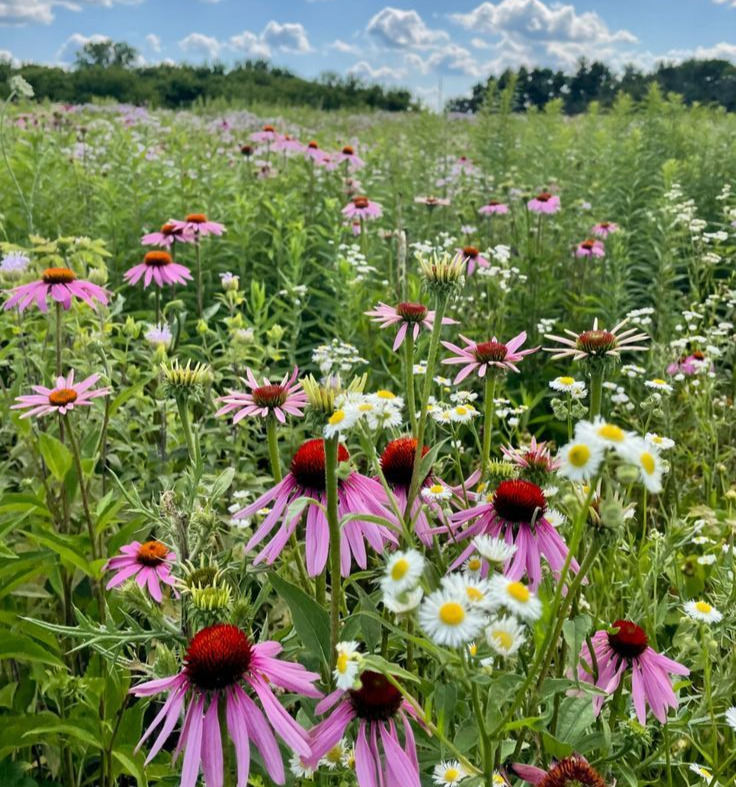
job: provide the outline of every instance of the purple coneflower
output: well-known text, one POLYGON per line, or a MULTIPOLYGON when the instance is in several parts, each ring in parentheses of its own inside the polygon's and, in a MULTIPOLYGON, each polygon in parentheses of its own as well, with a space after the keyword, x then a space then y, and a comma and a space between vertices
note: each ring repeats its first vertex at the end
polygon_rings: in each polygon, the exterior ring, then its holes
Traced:
POLYGON ((354 148, 350 145, 345 145, 337 156, 337 160, 339 163, 348 162, 351 169, 356 170, 361 168, 366 164, 355 152, 354 148))
POLYGON ((299 665, 274 658, 282 651, 281 645, 273 641, 264 641, 254 645, 241 629, 233 625, 220 623, 201 629, 190 641, 185 654, 183 668, 177 675, 140 684, 130 691, 136 696, 151 696, 164 691, 168 692, 167 700, 139 742, 138 747, 161 725, 161 729, 146 759, 147 765, 165 744, 184 708, 184 718, 173 758, 184 752, 180 787, 194 787, 201 767, 205 782, 213 787, 223 784, 223 747, 220 714, 222 709, 228 733, 233 742, 237 761, 237 787, 246 787, 250 770, 250 746, 252 742, 259 752, 270 778, 277 784, 285 783, 284 765, 274 731, 280 736, 288 748, 305 759, 311 752, 306 733, 287 712, 275 696, 274 688, 310 697, 323 696, 312 684, 320 677, 299 665))
POLYGON ((74 384, 74 371, 72 370, 66 378, 59 376, 53 389, 42 386, 32 386, 33 394, 16 397, 18 404, 12 405, 10 409, 21 409, 28 410, 19 417, 25 418, 53 413, 65 415, 78 406, 90 406, 93 399, 105 396, 110 392, 111 388, 102 388, 91 390, 93 385, 100 379, 100 374, 94 374, 79 383, 74 384))
MULTIPOLYGON (((640 724, 646 725, 646 704, 650 706, 654 715, 661 723, 665 723, 668 708, 677 708, 678 702, 671 685, 669 674, 685 676, 690 672, 688 668, 654 651, 648 644, 648 638, 644 630, 631 621, 620 619, 614 622, 615 633, 603 630, 597 632, 591 637, 597 674, 593 675, 592 659, 587 642, 582 646, 580 657, 581 663, 578 668, 578 679, 592 684, 610 695, 616 691, 627 669, 632 672, 632 693, 635 711, 640 724)), ((605 697, 597 694, 593 699, 593 705, 596 716, 600 713, 605 697)))
POLYGON ((605 239, 609 235, 616 232, 620 229, 617 224, 605 221, 597 224, 591 230, 592 234, 605 239))
MULTIPOLYGON (((462 531, 457 531, 454 537, 458 540, 484 535, 504 538, 506 542, 518 548, 504 571, 509 578, 516 581, 527 575, 531 591, 540 585, 542 575, 541 560, 542 555, 554 573, 558 574, 563 568, 568 552, 567 546, 552 524, 545 517, 547 502, 543 490, 532 482, 520 479, 502 480, 489 501, 451 515, 452 522, 456 527, 475 520, 462 531)), ((471 543, 453 563, 452 568, 459 566, 475 551, 475 546, 471 543)), ((570 564, 570 571, 577 572, 579 567, 574 558, 570 564)))
POLYGON ((683 356, 676 361, 668 365, 666 369, 668 375, 682 374, 686 376, 691 376, 702 372, 703 368, 708 366, 712 372, 714 368, 702 351, 695 351, 687 355, 683 356))
POLYGON ((529 448, 501 447, 501 451, 507 460, 524 470, 537 473, 546 474, 554 472, 561 464, 560 460, 552 457, 548 442, 537 442, 536 437, 532 436, 529 448))
POLYGON ((355 196, 342 210, 342 214, 349 219, 375 219, 381 217, 383 213, 381 205, 375 202, 371 201, 365 196, 355 196))
MULTIPOLYGON (((324 440, 312 439, 303 443, 293 456, 289 473, 281 481, 251 504, 234 515, 235 519, 247 518, 273 502, 273 507, 246 546, 246 551, 252 550, 272 532, 278 523, 282 524, 266 547, 260 552, 253 562, 272 564, 283 550, 302 519, 302 510, 287 519, 289 504, 301 497, 308 497, 319 502, 322 508, 310 504, 306 510, 306 561, 308 574, 314 577, 323 571, 329 551, 329 528, 324 509, 326 502, 324 440)), ((356 472, 350 472, 347 477, 338 481, 338 514, 340 519, 349 514, 366 514, 381 517, 393 522, 395 518, 389 510, 385 492, 379 483, 356 472)), ((349 576, 352 559, 363 569, 367 567, 366 541, 377 552, 382 553, 387 543, 396 544, 396 535, 385 526, 357 519, 348 521, 341 527, 341 568, 343 576, 349 576)), ((349 453, 341 443, 338 448, 338 460, 342 463, 349 461, 349 453)))
POLYGON ((565 328, 565 332, 570 338, 545 333, 545 338, 558 342, 563 348, 542 348, 548 352, 553 352, 552 360, 569 357, 576 361, 586 358, 619 357, 622 351, 645 351, 649 348, 637 343, 650 339, 646 333, 637 333, 638 328, 630 328, 624 331, 619 330, 628 322, 628 318, 621 321, 610 331, 598 327, 598 321, 596 317, 592 329, 578 334, 565 328))
POLYGON ((294 153, 299 153, 304 151, 304 145, 298 139, 294 138, 287 134, 285 134, 277 139, 272 146, 273 152, 294 153))
POLYGON ((250 368, 246 368, 246 384, 250 391, 246 392, 238 392, 232 391, 217 400, 226 404, 217 411, 216 416, 220 416, 237 410, 233 420, 234 425, 247 416, 256 416, 265 418, 272 414, 281 424, 286 423, 286 414, 301 417, 308 400, 298 379, 298 370, 296 366, 291 375, 286 374, 280 383, 271 383, 268 378, 264 378, 262 383, 258 382, 250 368))
POLYGON ((476 370, 480 378, 485 377, 486 373, 495 367, 504 370, 519 371, 515 364, 525 356, 535 352, 538 348, 519 350, 520 346, 525 342, 527 335, 525 330, 505 344, 498 341, 495 335, 489 342, 477 343, 460 334, 460 337, 466 344, 466 348, 461 348, 450 342, 442 341, 443 346, 457 355, 443 360, 442 364, 464 365, 454 380, 455 385, 460 382, 476 370))
POLYGON ((223 234, 225 228, 223 224, 208 220, 205 214, 201 213, 192 213, 187 215, 184 221, 176 220, 170 220, 175 229, 179 229, 192 236, 195 241, 202 237, 212 234, 219 236, 223 234))
POLYGON ((316 714, 322 714, 333 708, 331 715, 309 731, 309 741, 312 752, 306 763, 315 768, 320 759, 339 743, 351 723, 357 720, 358 726, 355 747, 355 770, 359 787, 376 787, 383 784, 405 787, 421 787, 415 740, 408 716, 416 717, 415 711, 403 698, 400 691, 382 674, 364 670, 360 676, 360 688, 346 691, 339 689, 322 700, 316 707, 316 714), (404 742, 400 741, 397 721, 403 726, 404 742))
POLYGON ((326 164, 329 159, 329 155, 319 147, 319 144, 313 140, 303 147, 303 152, 306 159, 311 160, 316 164, 326 164))
POLYGON ((580 257, 605 257, 605 248, 601 240, 587 239, 578 244, 575 252, 575 256, 580 257))
POLYGON ((146 234, 141 239, 142 245, 154 245, 169 248, 176 242, 185 243, 190 243, 194 241, 194 235, 179 224, 168 222, 162 226, 160 231, 146 234))
POLYGON ((418 204, 424 204, 430 209, 442 206, 450 206, 450 200, 446 198, 440 198, 433 196, 419 196, 414 198, 414 202, 418 204))
POLYGON ((250 136, 251 141, 259 143, 270 143, 274 142, 280 138, 280 136, 273 126, 268 124, 263 126, 260 131, 252 133, 250 136))
POLYGON ((529 783, 541 787, 570 787, 574 784, 578 787, 607 787, 606 783, 597 771, 582 757, 578 755, 572 755, 553 763, 547 771, 537 767, 513 763, 510 769, 520 778, 529 783))
POLYGON ((101 287, 90 282, 78 279, 75 273, 67 268, 46 268, 40 279, 14 288, 10 292, 10 296, 4 305, 5 311, 16 306, 21 313, 35 300, 38 307, 44 313, 48 311, 47 299, 49 296, 66 310, 71 308, 73 296, 79 298, 89 305, 93 310, 97 309, 96 301, 105 305, 108 303, 108 292, 101 287))
POLYGON ((162 600, 160 582, 173 587, 175 580, 171 573, 171 568, 176 559, 175 553, 158 540, 150 540, 143 543, 135 541, 120 548, 121 554, 110 559, 105 566, 103 570, 116 572, 107 584, 106 588, 111 589, 134 577, 137 584, 142 588, 147 587, 152 598, 160 604, 162 600))
POLYGON ((143 277, 145 289, 154 281, 158 287, 174 284, 186 284, 187 279, 191 281, 192 277, 188 268, 174 261, 169 253, 165 251, 154 250, 146 253, 142 262, 126 271, 123 277, 128 284, 134 285, 143 277))
POLYGON ((486 268, 490 266, 490 262, 482 255, 477 247, 473 246, 466 246, 455 250, 460 255, 466 263, 466 271, 469 276, 474 273, 476 266, 486 268))
POLYGON ((510 211, 508 205, 499 201, 491 199, 488 203, 479 208, 478 213, 484 215, 499 215, 506 214, 510 211))
POLYGON ((559 211, 561 207, 561 203, 559 197, 548 192, 541 192, 535 197, 531 199, 527 202, 528 209, 532 212, 540 214, 553 214, 559 211))
MULTIPOLYGON (((411 333, 414 340, 418 338, 421 328, 431 331, 433 327, 435 316, 435 312, 427 309, 424 305, 419 303, 405 302, 399 303, 395 308, 381 302, 372 310, 364 313, 380 323, 380 328, 386 328, 396 324, 400 324, 393 347, 393 351, 397 350, 403 342, 407 333, 411 328, 411 333)), ((457 324, 455 320, 446 317, 442 320, 442 325, 457 324)))

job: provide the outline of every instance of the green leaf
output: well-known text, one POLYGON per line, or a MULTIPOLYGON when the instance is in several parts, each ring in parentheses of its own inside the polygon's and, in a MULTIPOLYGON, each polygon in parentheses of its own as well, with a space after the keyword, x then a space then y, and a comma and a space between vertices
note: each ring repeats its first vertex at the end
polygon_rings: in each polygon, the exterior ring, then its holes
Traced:
POLYGON ((144 787, 148 784, 143 764, 143 757, 141 754, 135 755, 133 746, 127 747, 120 747, 112 749, 112 756, 122 767, 123 772, 134 777, 139 787, 144 787))
POLYGON ((1 632, 0 637, 0 660, 7 659, 36 662, 55 666, 64 667, 63 662, 55 655, 29 638, 9 632, 1 632))
POLYGON ((48 548, 60 556, 63 560, 77 568, 88 576, 93 576, 97 573, 86 557, 82 548, 81 537, 77 536, 62 535, 50 532, 44 533, 34 533, 22 531, 28 538, 35 541, 39 544, 48 548))
POLYGON ((303 591, 274 573, 270 577, 270 583, 278 595, 283 599, 290 609, 294 626, 303 644, 308 651, 323 660, 325 664, 330 664, 330 632, 329 617, 327 611, 303 591))
POLYGON ((71 453, 61 441, 45 432, 39 434, 39 448, 46 465, 56 480, 63 481, 66 475, 72 466, 73 458, 71 453))
POLYGON ((556 736, 559 741, 570 744, 574 749, 584 736, 587 728, 592 726, 595 718, 593 708, 593 704, 588 697, 567 697, 560 703, 556 736))
POLYGON ((235 468, 226 468, 215 480, 212 486, 211 495, 213 500, 222 497, 231 485, 234 478, 235 472, 235 468))

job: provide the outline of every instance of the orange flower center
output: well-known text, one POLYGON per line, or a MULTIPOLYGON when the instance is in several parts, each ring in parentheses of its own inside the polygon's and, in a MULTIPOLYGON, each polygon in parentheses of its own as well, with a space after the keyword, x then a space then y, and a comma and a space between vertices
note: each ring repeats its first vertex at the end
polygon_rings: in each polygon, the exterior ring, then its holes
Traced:
POLYGON ((588 251, 593 249, 595 245, 595 241, 591 240, 586 240, 580 243, 581 248, 588 251))
POLYGON ((67 388, 52 391, 49 395, 49 404, 58 407, 62 407, 72 403, 77 399, 78 395, 75 389, 67 388))
POLYGON ((273 133, 276 129, 271 125, 264 125, 262 130, 265 132, 269 132, 273 133))
POLYGON ((171 235, 177 232, 176 226, 170 223, 165 223, 161 228, 161 233, 164 235, 171 235))
POLYGON ((171 255, 167 252, 158 250, 154 250, 146 253, 144 257, 144 264, 153 267, 162 267, 172 263, 171 255))
POLYGON ((142 544, 138 551, 137 558, 139 562, 150 567, 154 567, 159 565, 164 562, 169 550, 164 544, 156 540, 151 540, 142 544))
POLYGON ((552 197, 552 194, 548 192, 543 192, 539 194, 538 194, 536 198, 538 202, 545 202, 549 201, 552 197))
POLYGON ((467 246, 463 248, 463 252, 464 256, 474 259, 478 257, 479 253, 479 249, 475 247, 471 246, 467 246))
POLYGON ((206 223, 207 219, 206 215, 201 213, 194 213, 186 216, 186 221, 190 223, 200 224, 201 223, 206 223))
POLYGON ((318 149, 319 147, 318 143, 313 140, 309 142, 307 147, 311 149, 318 149))
POLYGON ((346 155, 350 156, 354 154, 354 150, 352 146, 347 145, 343 147, 342 152, 345 156, 346 155))
POLYGON ((76 278, 76 274, 68 268, 48 268, 43 272, 42 277, 44 283, 51 284, 60 284, 73 282, 76 278))
POLYGON ((368 207, 369 201, 367 197, 363 196, 355 196, 352 201, 355 207, 359 209, 364 209, 368 207))

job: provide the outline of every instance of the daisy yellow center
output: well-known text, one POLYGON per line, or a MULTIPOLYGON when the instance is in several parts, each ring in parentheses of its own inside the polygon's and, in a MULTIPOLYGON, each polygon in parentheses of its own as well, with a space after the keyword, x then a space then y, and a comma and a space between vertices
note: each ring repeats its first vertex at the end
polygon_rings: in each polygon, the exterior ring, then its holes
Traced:
POLYGON ((711 779, 712 775, 710 771, 706 768, 700 767, 699 770, 701 776, 707 779, 711 779))
POLYGON ((558 378, 558 382, 563 385, 570 386, 568 385, 573 385, 575 381, 573 377, 565 376, 558 378))
POLYGON ((652 382, 658 385, 665 385, 667 384, 666 381, 660 378, 654 378, 652 382))
POLYGON ((328 420, 329 425, 336 425, 342 422, 345 418, 345 412, 342 410, 337 410, 332 414, 328 420))
POLYGON ((696 610, 701 613, 706 614, 710 614, 712 610, 712 606, 706 602, 702 601, 698 601, 695 605, 696 610))
POLYGON ((325 760, 332 764, 339 764, 343 756, 344 752, 342 744, 338 744, 328 751, 325 756, 325 760))
POLYGON ((519 602, 526 603, 530 600, 530 592, 524 584, 518 581, 513 581, 507 587, 507 592, 510 597, 519 602))
POLYGON ((611 424, 603 424, 597 431, 598 435, 604 439, 616 442, 622 442, 625 437, 623 430, 618 426, 611 424))
POLYGON ((492 635, 494 640, 498 643, 499 647, 505 650, 510 650, 513 645, 513 637, 509 632, 505 631, 494 631, 492 635))
POLYGON ((376 396, 382 399, 391 400, 396 398, 396 395, 390 391, 382 389, 376 392, 376 396))
POLYGON ((49 395, 49 403, 54 406, 61 407, 72 403, 76 401, 78 395, 75 389, 65 388, 53 391, 49 395))
POLYGON ((494 774, 493 777, 493 785, 496 785, 500 787, 504 787, 505 783, 505 781, 502 776, 498 774, 494 774))
POLYGON ((336 665, 337 670, 340 674, 344 674, 347 671, 349 662, 348 654, 344 652, 340 652, 337 658, 336 665))
POLYGON ((585 466, 588 462, 590 460, 591 454, 590 448, 586 445, 582 444, 577 444, 572 447, 568 453, 569 462, 575 467, 581 468, 585 466))
POLYGON ((664 441, 663 440, 661 436, 653 436, 649 439, 654 443, 656 444, 660 444, 664 441))
POLYGON ((648 452, 643 452, 640 457, 640 461, 643 469, 648 475, 652 475, 655 471, 656 465, 655 460, 652 454, 648 452))
POLYGON ((374 406, 370 403, 365 402, 367 403, 362 403, 358 406, 358 410, 362 412, 369 412, 373 410, 374 406))
POLYGON ((478 647, 475 643, 471 643, 468 647, 468 651, 470 655, 474 657, 477 655, 478 647))
POLYGON ((471 586, 466 589, 466 595, 470 601, 477 602, 483 600, 484 596, 481 590, 476 587, 471 586))
POLYGON ((439 618, 442 623, 449 626, 458 626, 465 620, 465 612, 462 605, 456 602, 446 602, 439 608, 439 618))
POLYGON ((446 770, 444 776, 445 781, 449 783, 455 781, 459 778, 460 774, 459 770, 451 767, 446 770))
POLYGON ((391 571, 391 576, 394 581, 398 581, 404 578, 408 571, 409 571, 410 565, 408 560, 404 558, 399 558, 394 564, 391 571))
POLYGON ((459 415, 463 416, 467 414, 469 412, 468 411, 465 407, 461 406, 457 406, 455 410, 456 414, 459 415))
POLYGON ((439 484, 435 484, 430 487, 429 491, 433 494, 439 494, 443 492, 444 491, 444 487, 443 486, 439 484))
POLYGON ((471 557, 468 562, 468 570, 475 572, 476 571, 480 570, 482 564, 480 557, 471 557))

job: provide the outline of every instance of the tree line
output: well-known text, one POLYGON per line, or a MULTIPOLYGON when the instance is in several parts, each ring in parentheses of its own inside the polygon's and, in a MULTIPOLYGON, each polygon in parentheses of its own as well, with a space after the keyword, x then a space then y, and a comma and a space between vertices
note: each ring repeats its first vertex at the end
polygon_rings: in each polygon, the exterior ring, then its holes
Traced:
POLYGON ((196 103, 222 99, 238 104, 274 104, 290 106, 309 106, 330 110, 345 108, 399 111, 417 108, 410 90, 366 83, 354 75, 341 76, 330 71, 313 80, 304 79, 283 68, 273 66, 266 61, 248 59, 229 68, 221 63, 203 65, 175 64, 138 65, 139 53, 126 42, 88 42, 78 53, 71 69, 28 63, 15 68, 10 61, 0 61, 0 88, 7 95, 10 76, 20 74, 33 86, 36 97, 56 102, 85 103, 98 99, 112 99, 122 103, 174 109, 189 107, 196 103))
POLYGON ((626 93, 636 100, 642 100, 655 83, 663 93, 680 94, 686 104, 720 105, 728 111, 736 111, 736 66, 727 60, 713 59, 702 60, 691 59, 678 64, 660 63, 653 71, 645 72, 631 65, 626 67, 621 75, 614 73, 606 64, 596 61, 591 62, 582 59, 574 73, 566 73, 561 70, 521 67, 516 70, 507 69, 499 76, 492 75, 474 86, 470 96, 450 100, 446 106, 450 111, 465 112, 477 112, 491 96, 510 91, 513 93, 513 111, 524 112, 531 108, 542 108, 551 100, 560 100, 566 113, 571 115, 584 112, 592 101, 604 107, 611 106, 619 93, 626 93))

